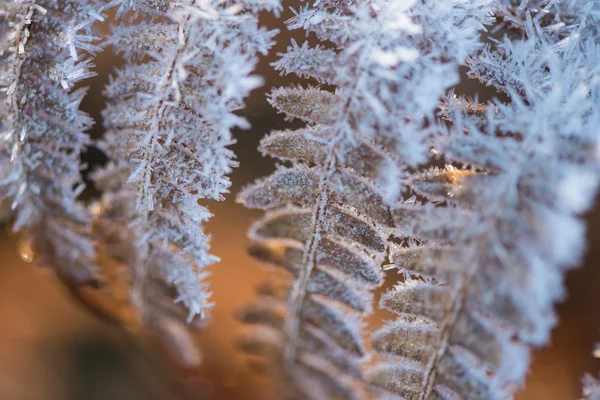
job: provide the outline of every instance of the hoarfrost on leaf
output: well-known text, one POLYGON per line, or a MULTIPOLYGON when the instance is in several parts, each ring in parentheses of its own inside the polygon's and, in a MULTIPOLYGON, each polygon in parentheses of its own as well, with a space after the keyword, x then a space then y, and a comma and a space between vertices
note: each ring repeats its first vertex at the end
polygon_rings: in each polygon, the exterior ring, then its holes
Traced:
MULTIPOLYGON (((198 314, 205 316, 212 305, 208 288, 206 267, 219 259, 209 254, 209 237, 203 233, 202 224, 213 215, 197 202, 203 199, 221 200, 229 190, 230 182, 227 176, 237 164, 233 152, 228 148, 234 141, 231 131, 234 127, 249 128, 247 121, 233 112, 243 107, 245 97, 263 82, 261 78, 252 74, 259 53, 267 53, 275 33, 258 26, 257 11, 263 6, 243 3, 235 5, 214 1, 193 0, 182 3, 168 3, 156 8, 142 2, 121 2, 120 10, 136 10, 130 17, 144 20, 139 25, 117 26, 114 32, 112 42, 116 49, 134 60, 119 71, 106 88, 109 103, 103 115, 107 132, 101 146, 113 161, 109 167, 97 173, 97 180, 106 184, 104 198, 106 213, 98 218, 106 241, 110 242, 115 230, 128 229, 129 249, 126 257, 133 274, 133 299, 140 311, 145 313, 146 287, 150 278, 159 276, 178 291, 177 301, 183 303, 190 311, 189 319, 198 314)), ((123 246, 114 244, 108 247, 122 251, 123 246)), ((277 9, 274 2, 263 7, 277 9)))

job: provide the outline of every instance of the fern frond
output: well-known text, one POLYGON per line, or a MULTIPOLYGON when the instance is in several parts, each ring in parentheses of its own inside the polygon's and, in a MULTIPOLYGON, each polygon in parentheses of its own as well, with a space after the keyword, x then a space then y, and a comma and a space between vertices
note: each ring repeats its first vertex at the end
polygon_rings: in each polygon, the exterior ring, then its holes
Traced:
POLYGON ((366 354, 362 334, 363 314, 372 310, 372 297, 370 290, 382 283, 381 265, 386 247, 386 226, 376 221, 390 223, 390 213, 372 184, 354 172, 343 168, 336 169, 326 177, 323 166, 307 167, 298 165, 293 169, 281 168, 270 177, 244 189, 238 199, 251 208, 268 209, 264 217, 254 223, 249 234, 252 241, 251 254, 262 262, 285 269, 297 287, 291 291, 289 304, 286 298, 289 289, 273 297, 265 296, 245 308, 239 316, 243 322, 264 325, 269 329, 263 334, 264 329, 241 339, 240 347, 251 354, 260 354, 268 357, 277 365, 284 365, 284 381, 290 385, 287 395, 312 397, 326 395, 330 398, 360 398, 366 395, 365 388, 356 384, 359 373, 359 360, 366 354), (356 200, 375 199, 370 205, 356 200))
POLYGON ((90 140, 85 132, 93 123, 90 117, 78 109, 86 89, 72 90, 75 84, 93 75, 91 57, 98 48, 91 27, 95 21, 102 20, 100 4, 94 1, 73 0, 61 1, 4 1, 0 7, 0 208, 11 211, 3 213, 14 218, 13 229, 24 234, 33 245, 41 263, 49 266, 69 281, 86 282, 95 277, 95 251, 90 235, 90 218, 84 206, 77 199, 84 187, 80 174, 80 155, 90 140))
POLYGON ((324 1, 299 10, 289 22, 291 28, 301 28, 313 32, 329 46, 333 42, 338 48, 300 46, 295 42, 274 66, 285 73, 295 73, 336 87, 335 92, 314 88, 279 88, 271 92, 270 103, 288 118, 302 119, 308 126, 295 131, 274 132, 262 140, 260 150, 264 153, 292 163, 292 168, 280 168, 272 175, 243 190, 239 198, 248 207, 267 210, 266 215, 253 225, 249 235, 253 242, 251 253, 261 261, 281 266, 293 275, 283 326, 273 327, 283 333, 272 337, 282 349, 269 354, 283 357, 274 365, 281 366, 292 397, 322 399, 346 398, 363 399, 385 394, 364 380, 361 365, 368 357, 362 331, 364 315, 372 310, 370 291, 381 283, 381 267, 387 253, 397 217, 389 208, 409 186, 406 170, 425 160, 429 151, 425 119, 431 117, 444 88, 455 83, 457 63, 476 47, 477 31, 486 17, 486 6, 469 9, 467 19, 457 3, 447 7, 435 3, 417 4, 411 1, 373 2, 366 4, 324 1), (318 327, 319 346, 313 347, 310 335, 303 333, 309 328, 318 327), (449 40, 458 47, 449 51, 441 38, 452 34, 449 40), (431 13, 440 19, 431 23, 431 13), (429 33, 424 27, 436 25, 429 33), (320 349, 317 354, 307 350, 320 349))
POLYGON ((235 114, 250 91, 261 84, 261 79, 251 74, 256 62, 256 54, 268 51, 274 32, 258 27, 257 16, 236 6, 215 2, 190 1, 185 3, 163 2, 123 1, 120 5, 120 12, 130 11, 128 20, 141 19, 140 23, 116 27, 112 39, 113 46, 132 60, 112 80, 105 90, 110 102, 104 113, 107 131, 102 146, 114 163, 97 176, 105 193, 98 224, 108 233, 127 236, 127 240, 114 241, 111 234, 103 236, 114 255, 124 257, 133 271, 133 287, 132 300, 143 315, 146 311, 146 303, 150 301, 148 287, 153 279, 160 279, 177 288, 178 295, 175 300, 184 304, 189 309, 189 320, 198 313, 203 317, 211 306, 205 267, 217 261, 217 257, 209 254, 209 236, 203 233, 202 224, 212 216, 206 208, 197 204, 200 199, 222 200, 230 185, 228 175, 237 164, 229 147, 234 142, 231 131, 235 127, 248 128, 248 122, 235 114), (103 174, 113 175, 108 179, 102 179, 103 174))
MULTIPOLYGON (((539 31, 533 38, 504 42, 512 50, 495 54, 498 59, 515 61, 510 68, 503 63, 494 66, 496 78, 504 71, 521 79, 519 87, 499 78, 511 99, 510 103, 479 107, 483 112, 473 112, 464 99, 446 99, 444 114, 453 123, 449 132, 440 126, 435 148, 450 162, 475 164, 479 168, 461 173, 460 179, 447 179, 447 171, 433 170, 408 177, 409 186, 430 202, 417 212, 407 212, 405 206, 392 211, 399 229, 420 241, 420 245, 400 248, 390 257, 405 277, 402 282, 382 297, 381 306, 401 315, 399 319, 384 326, 374 336, 374 347, 387 357, 370 371, 372 382, 407 398, 422 399, 444 397, 471 399, 511 398, 522 385, 529 366, 530 348, 547 343, 550 330, 556 322, 553 306, 564 295, 563 276, 566 270, 578 264, 583 250, 584 228, 578 214, 589 208, 599 183, 597 150, 598 97, 597 73, 588 60, 598 58, 597 50, 576 57, 551 45, 552 36, 539 31)), ((587 49, 597 49, 585 41, 594 41, 593 36, 582 42, 587 49)))

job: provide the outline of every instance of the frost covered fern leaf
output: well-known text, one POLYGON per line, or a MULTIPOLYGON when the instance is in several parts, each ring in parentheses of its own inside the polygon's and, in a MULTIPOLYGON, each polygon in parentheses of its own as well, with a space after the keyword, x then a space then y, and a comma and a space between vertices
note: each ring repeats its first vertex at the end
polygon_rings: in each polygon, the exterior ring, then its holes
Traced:
MULTIPOLYGON (((432 203, 423 206, 403 205, 393 211, 400 231, 419 239, 422 245, 398 249, 393 256, 396 265, 407 278, 382 298, 382 306, 400 314, 401 318, 385 326, 374 335, 374 348, 390 357, 371 370, 373 381, 407 398, 423 399, 432 398, 494 399, 510 398, 523 383, 529 364, 529 348, 547 343, 550 330, 555 323, 553 305, 564 293, 562 281, 565 270, 579 263, 584 246, 584 227, 578 215, 590 208, 599 181, 598 144, 599 101, 597 37, 591 34, 579 42, 585 52, 566 51, 551 44, 554 37, 534 28, 535 36, 522 40, 504 40, 502 50, 490 57, 491 47, 482 53, 482 58, 500 60, 495 64, 489 62, 487 78, 506 72, 520 81, 498 80, 510 97, 511 103, 478 105, 450 96, 442 106, 443 117, 453 122, 450 131, 437 127, 443 133, 435 138, 436 150, 452 163, 475 166, 463 172, 455 169, 418 174, 409 179, 411 188, 432 203), (451 172, 453 179, 445 178, 451 172)), ((474 56, 473 67, 481 65, 474 56)))
POLYGON ((444 14, 436 32, 426 32, 411 19, 426 22, 433 10, 442 15, 445 8, 435 4, 415 5, 408 0, 357 5, 323 2, 301 10, 290 22, 290 26, 315 32, 324 43, 335 43, 336 48, 293 44, 275 65, 279 70, 336 86, 335 92, 314 88, 282 88, 272 91, 270 103, 290 118, 298 118, 308 122, 306 127, 293 131, 274 132, 262 141, 260 149, 263 153, 293 163, 291 168, 281 167, 271 176, 245 189, 239 199, 249 207, 268 210, 264 217, 253 225, 250 236, 253 241, 252 253, 262 261, 282 267, 289 272, 292 282, 288 295, 267 296, 241 313, 242 321, 265 324, 273 329, 266 333, 264 329, 242 341, 242 347, 250 352, 264 351, 278 359, 292 397, 317 399, 352 398, 372 398, 375 389, 364 383, 360 366, 367 354, 362 332, 364 315, 371 311, 371 290, 381 283, 381 265, 384 261, 393 222, 387 204, 401 193, 404 165, 414 165, 424 160, 428 151, 423 116, 431 115, 446 86, 454 84, 457 78, 455 57, 464 59, 468 50, 474 50, 477 29, 482 25, 476 17, 460 18, 451 12, 444 14), (448 36, 450 31, 456 35, 457 47, 442 63, 439 58, 448 51, 434 36, 448 36))
MULTIPOLYGON (((261 291, 260 299, 240 312, 241 321, 264 326, 241 340, 241 347, 251 353, 270 357, 274 365, 282 367, 288 396, 292 398, 331 399, 335 398, 356 399, 367 396, 359 381, 360 375, 359 362, 366 352, 362 336, 363 314, 372 312, 372 295, 368 292, 382 283, 380 268, 386 247, 386 223, 390 223, 390 214, 381 197, 369 181, 352 170, 340 167, 325 175, 327 167, 318 163, 311 168, 298 164, 292 169, 280 167, 273 175, 246 188, 238 198, 250 207, 269 210, 262 219, 255 222, 250 233, 252 243, 251 254, 260 261, 282 268, 288 273, 284 291, 261 291)), ((269 152, 269 140, 264 140, 262 150, 269 152)))
POLYGON ((39 0, 35 1, 3 1, 0 10, 0 208, 10 209, 8 214, 14 217, 13 230, 26 233, 40 257, 40 262, 50 266, 69 281, 84 282, 93 278, 95 268, 94 251, 89 235, 90 219, 86 210, 76 199, 84 188, 80 175, 80 153, 90 140, 85 132, 94 122, 78 109, 86 89, 72 90, 75 84, 93 75, 90 56, 97 50, 91 28, 92 23, 103 18, 99 15, 102 6, 91 0, 66 0, 62 2, 39 0))
MULTIPOLYGON (((393 289, 382 296, 381 306, 400 315, 397 320, 387 323, 372 336, 373 347, 384 356, 367 374, 372 382, 407 399, 451 398, 470 399, 505 399, 525 373, 527 364, 527 347, 512 340, 515 330, 523 321, 511 298, 501 297, 491 291, 495 275, 489 276, 476 275, 476 266, 494 261, 465 250, 461 228, 462 224, 479 222, 470 211, 452 207, 436 209, 406 203, 396 214, 405 234, 420 240, 414 244, 394 249, 390 258, 405 278, 393 289)), ((462 186, 451 184, 428 185, 428 189, 433 189, 435 198, 439 198, 444 185, 446 190, 462 186)), ((482 241, 470 245, 474 248, 488 244, 482 241)), ((437 178, 443 172, 437 171, 428 176, 437 178)))
POLYGON ((98 218, 108 236, 117 239, 110 245, 116 254, 126 258, 133 275, 133 302, 143 311, 148 294, 146 289, 152 279, 158 277, 175 286, 179 294, 177 298, 189 309, 190 318, 197 314, 204 315, 210 306, 205 267, 219 260, 208 253, 209 239, 202 229, 202 225, 211 215, 206 208, 197 204, 200 199, 222 199, 230 184, 227 176, 236 165, 233 154, 227 147, 233 143, 231 131, 234 127, 248 128, 247 121, 233 113, 243 106, 243 98, 261 83, 261 78, 251 75, 258 53, 267 53, 273 33, 258 27, 256 12, 274 7, 269 3, 254 3, 245 11, 241 6, 207 1, 170 2, 140 1, 121 3, 121 11, 136 10, 129 15, 142 21, 119 26, 113 33, 112 44, 131 61, 112 80, 105 90, 110 102, 104 113, 107 134, 102 145, 114 163, 97 175, 104 182, 103 215, 98 218), (125 242, 119 242, 119 235, 127 237, 125 242))
POLYGON ((336 157, 343 160, 351 147, 361 146, 357 136, 375 143, 394 155, 385 162, 389 165, 373 177, 388 202, 393 202, 400 197, 402 190, 400 183, 407 166, 415 166, 425 161, 429 152, 428 139, 424 129, 445 90, 458 82, 458 67, 478 46, 478 32, 488 17, 487 1, 473 1, 466 3, 459 1, 442 2, 432 1, 418 2, 397 0, 393 1, 374 1, 363 4, 339 4, 335 2, 319 2, 318 6, 302 8, 290 22, 290 27, 314 32, 325 45, 312 48, 306 43, 299 47, 295 42, 274 66, 284 73, 291 73, 336 86, 336 93, 325 92, 314 88, 302 89, 282 89, 275 91, 271 101, 274 106, 292 117, 301 118, 323 130, 339 131, 335 144, 336 157), (314 104, 319 105, 309 114, 301 116, 302 110, 312 109, 314 104))

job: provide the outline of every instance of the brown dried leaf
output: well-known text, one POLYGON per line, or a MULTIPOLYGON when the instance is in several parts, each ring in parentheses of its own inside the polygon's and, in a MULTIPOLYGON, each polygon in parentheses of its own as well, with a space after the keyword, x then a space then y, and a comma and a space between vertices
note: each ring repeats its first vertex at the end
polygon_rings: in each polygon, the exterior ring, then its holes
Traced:
MULTIPOLYGON (((272 238, 290 239, 303 243, 307 242, 313 234, 312 227, 313 210, 289 206, 287 207, 268 211, 263 217, 255 222, 251 227, 249 235, 252 239, 257 240, 272 238)), ((376 251, 383 252, 386 247, 386 242, 380 232, 350 209, 341 209, 335 205, 327 208, 321 217, 323 233, 334 235, 352 242, 356 242, 376 251)))
POLYGON ((301 328, 301 339, 302 349, 313 354, 319 354, 328 360, 338 368, 345 373, 356 376, 360 373, 358 364, 359 358, 354 354, 343 348, 322 330, 310 324, 304 324, 301 328))
POLYGON ((339 400, 359 400, 364 398, 362 387, 357 384, 356 380, 353 376, 345 375, 340 371, 330 362, 315 354, 302 352, 299 357, 298 364, 295 369, 296 376, 296 380, 304 383, 300 389, 311 400, 320 400, 324 399, 339 400))
POLYGON ((403 314, 416 317, 424 317, 434 322, 439 323, 443 321, 447 314, 448 310, 452 303, 453 293, 449 287, 420 281, 413 280, 398 284, 394 289, 384 294, 381 299, 381 307, 385 308, 398 314, 403 314))
POLYGON ((237 319, 247 324, 256 324, 263 325, 279 329, 282 329, 285 322, 288 307, 286 302, 269 297, 264 296, 245 306, 237 312, 237 319))
POLYGON ((399 318, 387 324, 376 332, 372 337, 372 345, 378 352, 391 354, 404 357, 419 362, 426 363, 436 350, 431 345, 440 332, 435 325, 428 321, 421 319, 411 319, 400 317, 399 318))
POLYGON ((305 299, 301 312, 301 316, 304 322, 314 325, 318 327, 341 346, 356 355, 361 357, 364 353, 365 349, 361 332, 361 327, 360 314, 352 311, 346 307, 336 303, 322 296, 311 294, 305 299))
POLYGON ((419 400, 422 390, 424 374, 424 365, 408 360, 399 359, 392 362, 381 362, 374 368, 369 370, 367 378, 371 384, 402 396, 402 399, 409 400, 419 400))
POLYGON ((288 117, 301 119, 309 123, 327 125, 335 122, 337 117, 337 111, 340 105, 340 100, 338 96, 333 93, 315 88, 289 88, 281 87, 273 90, 270 94, 269 103, 279 111, 285 113, 288 117))
POLYGON ((246 354, 260 356, 271 359, 275 359, 281 357, 282 354, 283 338, 281 331, 264 326, 253 327, 253 329, 244 333, 236 338, 236 347, 241 350, 246 354))
MULTIPOLYGON (((298 166, 292 169, 281 168, 266 179, 260 180, 243 190, 237 199, 247 207, 266 210, 290 203, 296 203, 304 207, 309 207, 315 204, 321 193, 320 183, 325 175, 322 170, 315 168, 310 169, 298 166)), ((355 208, 360 213, 366 215, 378 223, 392 226, 391 214, 388 207, 384 202, 376 187, 368 180, 357 175, 350 170, 339 170, 328 179, 326 189, 330 193, 329 200, 355 208)))
MULTIPOLYGON (((300 160, 317 165, 324 166, 330 155, 325 145, 333 138, 331 132, 325 128, 319 127, 309 127, 291 131, 276 131, 265 137, 261 141, 259 149, 262 153, 282 160, 300 160)), ((376 179, 389 173, 388 168, 393 157, 375 144, 359 140, 352 142, 342 142, 337 145, 337 154, 343 154, 342 159, 336 159, 339 163, 338 167, 351 168, 359 174, 370 179, 376 179)))

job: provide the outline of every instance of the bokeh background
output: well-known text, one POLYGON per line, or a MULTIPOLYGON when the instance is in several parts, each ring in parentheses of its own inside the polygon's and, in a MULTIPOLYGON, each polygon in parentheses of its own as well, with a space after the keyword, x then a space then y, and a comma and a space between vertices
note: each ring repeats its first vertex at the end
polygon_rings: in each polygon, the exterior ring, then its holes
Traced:
MULTIPOLYGON (((270 274, 245 253, 248 242, 245 234, 251 222, 261 214, 235 203, 235 194, 246 184, 271 172, 275 164, 273 160, 262 157, 256 150, 259 139, 271 130, 291 127, 266 102, 265 95, 271 88, 298 82, 292 77, 282 77, 270 69, 269 64, 277 58, 276 53, 283 52, 293 36, 299 42, 304 41, 304 32, 288 32, 282 22, 292 15, 287 9, 281 18, 262 16, 263 25, 281 30, 271 55, 260 60, 256 73, 265 77, 265 85, 251 94, 243 113, 252 124, 252 130, 235 132, 238 141, 234 148, 241 166, 232 174, 232 193, 225 202, 207 204, 215 215, 205 229, 213 234, 213 252, 223 260, 210 268, 215 306, 209 326, 195 338, 203 354, 203 365, 190 377, 152 356, 154 349, 113 324, 91 313, 72 296, 51 272, 20 256, 27 251, 5 225, 0 227, 0 400, 127 400, 178 399, 183 385, 188 397, 206 400, 276 400, 272 382, 266 377, 252 374, 245 357, 233 347, 234 338, 244 328, 235 320, 234 311, 254 298, 254 287, 270 274)), ((525 390, 518 396, 518 400, 577 399, 581 393, 580 379, 585 372, 597 374, 600 363, 591 356, 593 345, 600 337, 600 268, 600 202, 586 218, 588 224, 588 253, 582 266, 568 275, 567 283, 569 295, 558 307, 561 325, 553 332, 551 345, 534 353, 534 362, 525 390)), ((91 135, 96 138, 102 135, 100 112, 103 106, 102 89, 113 69, 124 61, 107 49, 96 60, 98 76, 85 83, 91 87, 82 107, 98 121, 91 135)), ((457 92, 485 99, 495 95, 474 82, 464 79, 457 92)), ((92 168, 107 161, 98 150, 91 148, 85 158, 92 168)), ((385 286, 390 288, 397 278, 391 273, 385 286)), ((377 315, 371 318, 375 327, 385 315, 377 315)))

